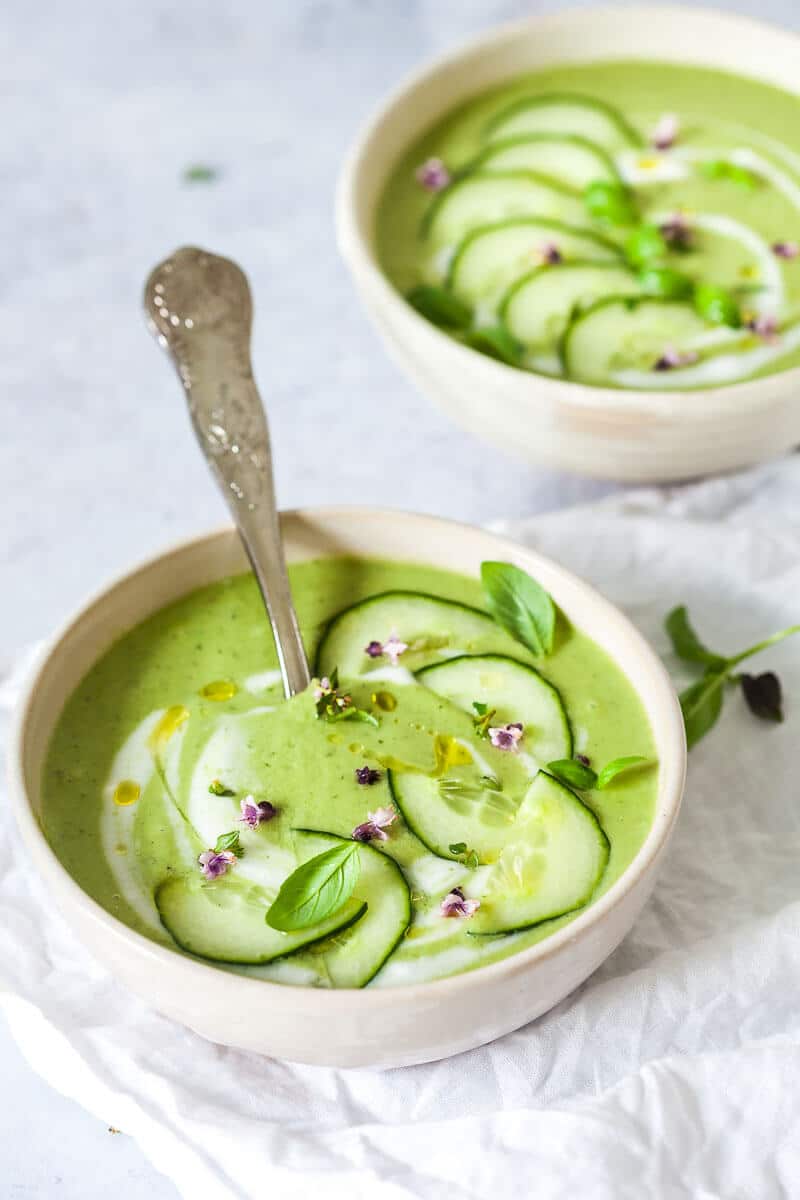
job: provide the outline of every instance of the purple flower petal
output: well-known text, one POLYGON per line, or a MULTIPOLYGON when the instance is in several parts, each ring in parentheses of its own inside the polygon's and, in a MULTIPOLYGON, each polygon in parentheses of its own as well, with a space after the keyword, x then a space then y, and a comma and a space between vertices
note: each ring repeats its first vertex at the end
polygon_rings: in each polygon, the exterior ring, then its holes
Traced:
POLYGON ((383 653, 383 647, 382 643, 376 640, 372 640, 365 648, 365 653, 372 658, 379 658, 383 653))
POLYGON ((661 116, 651 136, 651 144, 656 150, 663 151, 672 147, 677 139, 679 132, 679 122, 676 114, 666 113, 661 116))
POLYGON ((800 244, 793 241, 780 241, 773 244, 771 248, 774 255, 785 260, 792 260, 796 258, 800 255, 800 244))
POLYGON ((480 901, 476 899, 467 899, 460 887, 456 887, 440 902, 440 914, 445 917, 468 918, 474 915, 480 906, 480 901))
POLYGON ((400 640, 396 631, 392 631, 387 641, 383 643, 376 640, 371 641, 365 648, 365 653, 372 658, 384 656, 388 657, 392 666, 397 666, 399 657, 408 649, 408 645, 400 640))
POLYGON ((240 806, 241 814, 239 821, 251 828, 256 828, 263 822, 269 821, 276 816, 277 810, 269 801, 257 801, 251 794, 241 800, 240 806))
POLYGON ((450 173, 440 158, 436 157, 431 157, 418 167, 415 173, 416 180, 426 191, 437 192, 443 189, 450 183, 451 177, 450 173))
POLYGON ((519 723, 510 723, 500 727, 490 727, 488 731, 491 744, 499 749, 516 753, 518 749, 518 743, 523 735, 523 725, 519 723))
POLYGON ((322 677, 321 679, 313 681, 314 685, 313 696, 315 701, 318 702, 324 697, 332 693, 332 689, 329 677, 322 677))
POLYGON ((685 250, 690 248, 692 244, 693 234, 692 228, 688 220, 680 213, 676 213, 659 225, 659 229, 665 241, 672 247, 685 250))
POLYGON ((202 852, 198 859, 202 874, 208 879, 214 879, 225 874, 230 867, 237 861, 236 856, 230 851, 216 852, 212 850, 202 852))
POLYGON ((777 318, 772 314, 764 314, 751 317, 746 323, 746 327, 767 343, 771 344, 775 344, 780 341, 779 327, 777 318))
POLYGON ((388 840, 388 834, 369 819, 355 827, 351 835, 353 840, 360 842, 369 842, 373 840, 385 841, 388 840))
POLYGON ((564 260, 561 252, 555 242, 545 242, 539 249, 539 254, 540 260, 543 265, 558 265, 564 260))
POLYGON ((381 773, 379 770, 372 768, 367 765, 355 769, 355 776, 358 783, 362 785, 369 786, 373 785, 379 781, 381 777, 381 773))
POLYGON ((656 371, 665 371, 684 366, 690 365, 698 361, 698 354, 694 352, 680 352, 671 347, 666 347, 661 355, 655 362, 652 369, 656 371))
POLYGON ((383 829, 394 823, 397 818, 397 813, 393 807, 389 806, 378 808, 375 812, 368 812, 368 819, 379 829, 383 829))

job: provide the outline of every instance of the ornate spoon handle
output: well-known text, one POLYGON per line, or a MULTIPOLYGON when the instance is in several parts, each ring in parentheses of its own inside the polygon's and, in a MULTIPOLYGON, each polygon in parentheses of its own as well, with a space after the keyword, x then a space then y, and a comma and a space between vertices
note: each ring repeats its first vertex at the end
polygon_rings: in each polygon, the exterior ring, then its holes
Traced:
POLYGON ((234 262, 193 247, 184 247, 154 268, 145 285, 144 302, 149 324, 160 345, 169 352, 185 390, 190 414, 200 447, 225 497, 255 573, 266 606, 275 640, 285 692, 288 697, 308 686, 310 674, 289 587, 274 491, 270 442, 264 409, 253 376, 250 355, 252 300, 247 278, 234 262))

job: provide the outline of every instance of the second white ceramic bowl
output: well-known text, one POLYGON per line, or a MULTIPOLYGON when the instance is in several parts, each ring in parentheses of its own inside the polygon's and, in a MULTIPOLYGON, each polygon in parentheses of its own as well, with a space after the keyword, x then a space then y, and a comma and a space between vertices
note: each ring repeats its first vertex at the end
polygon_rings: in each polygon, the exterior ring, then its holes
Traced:
POLYGON ((490 33, 423 68, 386 101, 357 140, 342 170, 337 197, 338 244, 367 310, 399 366, 457 422, 474 433, 536 463, 605 478, 633 482, 670 481, 739 468, 784 452, 800 443, 800 367, 740 384, 687 393, 600 389, 534 375, 509 367, 456 343, 417 314, 394 289, 377 264, 374 247, 375 209, 389 174, 405 150, 427 128, 470 97, 521 74, 556 65, 593 60, 631 58, 669 61, 728 70, 765 81, 800 97, 800 37, 742 17, 718 12, 646 5, 560 12, 537 17, 490 33))
POLYGON ((549 560, 487 532, 430 517, 366 510, 301 511, 283 517, 284 539, 291 562, 330 554, 375 555, 436 565, 476 576, 482 559, 503 559, 529 571, 550 591, 568 619, 595 639, 626 673, 645 706, 654 733, 660 766, 655 818, 647 839, 627 871, 595 904, 545 941, 506 959, 462 975, 404 988, 331 991, 283 986, 232 974, 157 945, 125 926, 84 893, 61 864, 42 833, 40 780, 47 747, 64 702, 90 667, 124 631, 192 589, 248 568, 238 537, 231 528, 184 543, 131 571, 92 600, 57 636, 46 653, 19 709, 10 752, 11 801, 33 865, 44 881, 55 910, 67 920, 92 953, 122 983, 164 1013, 214 1041, 276 1057, 322 1065, 388 1067, 437 1059, 482 1044, 518 1027, 552 1007, 596 969, 626 934, 650 893, 680 805, 685 773, 685 742, 681 714, 672 685, 660 661, 624 616, 592 589, 549 560))

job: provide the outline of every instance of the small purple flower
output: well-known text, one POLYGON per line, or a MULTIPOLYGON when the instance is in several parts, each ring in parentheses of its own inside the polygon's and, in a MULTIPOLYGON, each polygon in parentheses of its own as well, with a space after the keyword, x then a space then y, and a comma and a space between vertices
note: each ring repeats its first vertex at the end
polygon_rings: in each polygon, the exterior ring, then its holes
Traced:
POLYGON ((365 648, 365 653, 372 658, 384 656, 388 657, 392 666, 397 666, 399 657, 409 648, 407 644, 400 640, 396 631, 392 631, 387 641, 383 644, 373 639, 365 648))
POLYGON ((237 860, 236 856, 230 851, 222 851, 206 850, 199 856, 198 860, 203 876, 208 879, 214 879, 225 874, 228 870, 237 860))
POLYGON ((576 754, 575 757, 576 761, 587 767, 591 767, 591 760, 587 755, 583 754, 576 754))
POLYGON ((386 830, 396 819, 397 813, 390 805, 368 813, 368 820, 355 828, 352 833, 352 839, 361 842, 368 842, 373 840, 384 841, 388 840, 388 834, 386 830))
POLYGON ((440 902, 440 913, 444 917, 470 918, 480 906, 480 901, 476 899, 467 899, 460 887, 456 887, 440 902))
POLYGON ((313 696, 315 701, 318 702, 324 697, 332 695, 333 689, 329 678, 326 676, 318 680, 314 680, 314 685, 313 696))
POLYGON ((273 819, 277 813, 277 809, 268 801, 256 801, 251 793, 243 798, 240 803, 241 814, 239 821, 251 828, 257 828, 261 823, 273 819))
POLYGON ((768 344, 775 344, 779 342, 780 338, 778 321, 775 315, 771 314, 754 315, 746 321, 746 327, 768 344))
POLYGON ((426 190, 432 192, 439 192, 450 183, 451 177, 450 173, 440 158, 436 157, 431 157, 419 166, 415 173, 416 181, 426 190))
POLYGON ((698 361, 698 355, 694 352, 680 352, 670 346, 665 348, 661 355, 655 362, 652 369, 656 371, 667 371, 676 368, 693 364, 698 361))
POLYGON ((793 241, 780 241, 773 244, 771 248, 774 255, 785 260, 792 260, 796 258, 800 255, 800 244, 793 241))
POLYGON ((671 113, 666 113, 661 116, 651 136, 651 144, 655 150, 662 151, 670 149, 678 138, 679 130, 679 122, 677 116, 671 113))
POLYGON ((361 785, 369 786, 373 785, 379 781, 381 777, 381 773, 379 770, 372 768, 367 765, 355 769, 355 773, 356 781, 361 785))
POLYGON ((563 260, 562 252, 554 242, 546 242, 540 247, 538 252, 540 260, 543 265, 559 265, 563 260))
POLYGON ((523 735, 523 725, 519 723, 511 723, 500 727, 490 727, 488 731, 491 743, 496 748, 515 753, 518 751, 518 744, 523 735))
POLYGON ((676 213, 660 224, 659 229, 666 243, 675 249, 686 250, 692 246, 693 233, 692 228, 688 220, 680 213, 676 213))

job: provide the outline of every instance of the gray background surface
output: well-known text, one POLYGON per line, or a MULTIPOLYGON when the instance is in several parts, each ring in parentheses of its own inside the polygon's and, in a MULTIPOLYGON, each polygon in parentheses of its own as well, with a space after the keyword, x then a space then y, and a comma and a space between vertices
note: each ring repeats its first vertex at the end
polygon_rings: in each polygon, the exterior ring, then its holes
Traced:
MULTIPOLYGON (((281 505, 339 501, 406 506, 475 521, 536 511, 603 494, 609 486, 526 468, 462 434, 407 383, 387 361, 357 305, 332 240, 332 194, 342 152, 376 101, 420 62, 490 24, 558 6, 508 0, 204 0, 178 5, 172 0, 74 0, 9 1, 0 17, 0 178, 4 235, 0 244, 0 377, 4 406, 0 454, 2 497, 0 666, 21 646, 47 634, 86 594, 114 573, 172 540, 222 521, 223 508, 191 439, 177 385, 143 328, 138 298, 149 266, 187 240, 233 255, 248 269, 256 292, 255 363, 270 413, 281 505), (186 185, 182 170, 192 163, 214 164, 220 176, 212 185, 186 185)), ((176 1190, 147 1164, 129 1138, 115 1135, 35 1077, 0 1024, 0 1199, 174 1200, 176 1190)), ((716 6, 800 28, 798 0, 716 0, 716 6)))

